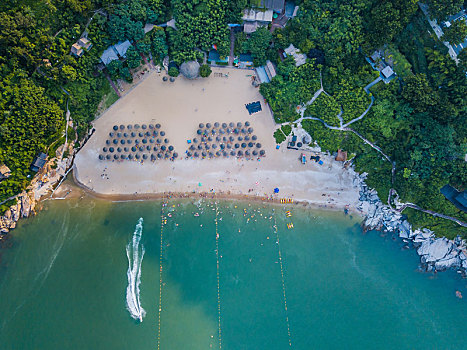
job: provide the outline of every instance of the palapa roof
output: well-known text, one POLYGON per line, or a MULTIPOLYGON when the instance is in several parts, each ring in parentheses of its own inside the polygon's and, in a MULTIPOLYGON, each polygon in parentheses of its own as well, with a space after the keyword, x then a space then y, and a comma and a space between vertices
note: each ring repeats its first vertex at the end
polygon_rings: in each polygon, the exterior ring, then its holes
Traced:
POLYGON ((200 64, 196 61, 187 61, 189 62, 184 62, 180 67, 180 73, 184 76, 189 79, 194 79, 198 77, 199 75, 200 64))
POLYGON ((11 175, 11 171, 5 164, 1 164, 0 167, 0 180, 2 180, 10 176, 11 175))
POLYGON ((346 161, 347 159, 347 151, 343 151, 340 149, 338 149, 338 151, 337 155, 335 159, 337 161, 346 161))

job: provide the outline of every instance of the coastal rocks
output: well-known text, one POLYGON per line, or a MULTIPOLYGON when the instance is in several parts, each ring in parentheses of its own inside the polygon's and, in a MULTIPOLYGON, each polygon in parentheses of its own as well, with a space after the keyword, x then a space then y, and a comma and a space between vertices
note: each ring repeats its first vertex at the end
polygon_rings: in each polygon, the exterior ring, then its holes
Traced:
POLYGON ((397 211, 382 203, 379 198, 375 190, 368 188, 364 181, 366 175, 361 175, 359 179, 360 183, 360 202, 357 208, 365 217, 363 224, 364 230, 381 230, 394 233, 406 243, 411 242, 413 246, 418 248, 417 251, 421 258, 421 263, 427 271, 438 270, 455 269, 459 270, 465 275, 467 272, 467 251, 465 242, 459 236, 454 240, 449 240, 446 238, 436 238, 434 232, 425 228, 413 230, 409 222, 397 211))
POLYGON ((16 227, 17 221, 21 218, 28 217, 36 212, 34 212, 36 202, 33 195, 24 191, 17 198, 17 203, 11 206, 0 218, 0 233, 5 234, 16 227))

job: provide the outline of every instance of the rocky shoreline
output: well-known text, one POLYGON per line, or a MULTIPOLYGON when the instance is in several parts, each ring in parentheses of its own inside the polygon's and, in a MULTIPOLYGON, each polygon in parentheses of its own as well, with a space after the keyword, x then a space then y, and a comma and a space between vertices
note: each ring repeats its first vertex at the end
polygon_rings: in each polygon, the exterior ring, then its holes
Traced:
POLYGON ((440 271, 451 269, 459 271, 464 277, 467 276, 467 251, 466 242, 459 236, 452 240, 450 240, 445 237, 435 237, 434 232, 425 228, 413 230, 412 226, 404 217, 401 213, 382 203, 374 189, 370 189, 364 182, 365 175, 362 175, 360 185, 360 202, 357 208, 365 218, 362 224, 364 230, 377 230, 385 232, 390 232, 401 239, 411 247, 415 249, 420 257, 422 268, 427 271, 440 271))

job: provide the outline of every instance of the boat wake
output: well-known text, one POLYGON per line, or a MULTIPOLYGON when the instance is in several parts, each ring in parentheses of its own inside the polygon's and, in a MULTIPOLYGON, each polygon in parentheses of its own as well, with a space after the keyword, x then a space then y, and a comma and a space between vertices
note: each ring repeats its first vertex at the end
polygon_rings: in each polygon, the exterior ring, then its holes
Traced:
POLYGON ((132 318, 141 322, 146 313, 144 309, 141 307, 140 298, 141 268, 143 257, 145 252, 144 247, 140 242, 143 228, 143 218, 140 218, 138 221, 131 239, 126 247, 126 251, 128 259, 128 265, 129 263, 127 274, 128 280, 128 284, 126 292, 126 306, 132 318))

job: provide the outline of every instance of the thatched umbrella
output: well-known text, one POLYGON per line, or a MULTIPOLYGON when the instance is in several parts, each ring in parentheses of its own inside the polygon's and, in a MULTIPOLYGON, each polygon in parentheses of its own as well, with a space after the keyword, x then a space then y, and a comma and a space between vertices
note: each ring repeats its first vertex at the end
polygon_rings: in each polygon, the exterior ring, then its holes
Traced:
POLYGON ((140 157, 141 157, 139 153, 138 152, 135 156, 136 159, 140 159, 140 157))
POLYGON ((122 145, 125 144, 125 140, 123 139, 121 139, 120 142, 122 145))
POLYGON ((206 126, 207 129, 211 128, 211 123, 207 123, 206 126))
POLYGON ((193 145, 192 144, 189 148, 189 150, 193 150, 191 151, 195 150, 195 146, 193 145))
POLYGON ((212 149, 216 149, 217 147, 216 143, 215 145, 214 143, 212 146, 212 149))
POLYGON ((158 129, 160 129, 161 125, 158 123, 154 126, 158 129))
POLYGON ((255 130, 251 127, 248 128, 248 133, 250 133, 250 134, 255 130))
POLYGON ((167 138, 165 138, 164 141, 165 143, 169 143, 169 139, 167 138))
POLYGON ((217 136, 216 139, 217 142, 220 142, 221 141, 221 137, 219 136, 217 136))
POLYGON ((135 143, 137 146, 140 142, 140 140, 136 139, 135 138, 135 143))
POLYGON ((237 142, 234 146, 235 148, 239 148, 240 146, 237 142))
POLYGON ((140 149, 138 150, 142 152, 144 149, 143 145, 142 147, 141 145, 138 149, 140 149))
POLYGON ((228 144, 226 145, 227 149, 231 149, 232 148, 230 144, 228 144))
POLYGON ((203 152, 201 153, 203 157, 207 157, 205 156, 207 155, 205 151, 201 151, 203 152))
POLYGON ((150 130, 154 129, 154 125, 153 124, 150 124, 148 125, 149 129, 152 129, 150 130))
POLYGON ((213 140, 212 137, 208 137, 208 141, 212 142, 211 141, 213 140))
POLYGON ((104 160, 104 157, 101 153, 99 156, 99 160, 104 160))
POLYGON ((143 144, 147 144, 148 140, 147 142, 147 139, 143 139, 142 142, 143 144))
POLYGON ((250 156, 250 151, 248 150, 246 150, 245 153, 246 156, 250 156))
POLYGON ((236 154, 236 152, 232 150, 230 153, 231 156, 235 156, 236 154))
POLYGON ((103 152, 107 152, 108 148, 107 150, 107 147, 103 147, 103 152))
POLYGON ((255 135, 253 135, 252 138, 252 140, 255 140, 253 141, 257 140, 257 136, 255 135))
POLYGON ((202 123, 199 123, 199 128, 202 129, 206 126, 202 123))
POLYGON ((151 150, 151 146, 147 145, 146 148, 147 151, 150 151, 151 150))
POLYGON ((235 134, 239 134, 240 130, 237 128, 235 128, 234 131, 235 134))
POLYGON ((237 139, 239 140, 237 141, 242 141, 243 139, 242 135, 241 137, 240 135, 237 139))
POLYGON ((156 146, 154 146, 153 149, 154 151, 158 151, 159 148, 156 146))
POLYGON ((132 148, 131 146, 131 151, 134 152, 136 152, 137 149, 134 145, 132 148))
POLYGON ((225 145, 223 144, 221 144, 220 147, 222 150, 225 149, 225 145))
POLYGON ((197 147, 198 150, 201 150, 203 148, 202 144, 199 144, 197 147))
POLYGON ((237 127, 240 128, 244 125, 240 122, 237 122, 237 127))
POLYGON ((303 146, 304 145, 300 142, 297 142, 297 147, 299 147, 299 148, 303 146))
POLYGON ((160 160, 162 158, 162 154, 160 153, 158 153, 157 156, 160 160))
POLYGON ((265 154, 265 150, 261 150, 260 153, 261 156, 264 156, 265 154))
POLYGON ((140 125, 138 124, 134 124, 134 129, 139 129, 140 127, 140 125))
POLYGON ((155 143, 155 142, 154 138, 152 138, 148 141, 151 143, 155 143))
POLYGON ((163 151, 165 151, 167 149, 165 145, 163 145, 159 148, 163 151))
POLYGON ((198 139, 197 138, 193 138, 193 143, 197 143, 198 141, 198 139))
POLYGON ((244 125, 247 127, 250 126, 250 122, 248 121, 246 121, 244 125))
POLYGON ((254 143, 250 142, 248 143, 248 147, 250 147, 250 148, 254 146, 254 143))
POLYGON ((256 156, 257 154, 258 156, 258 151, 257 150, 253 150, 252 153, 252 154, 256 156))
POLYGON ((107 160, 110 160, 111 159, 111 155, 107 154, 106 157, 107 160))
POLYGON ((247 144, 246 146, 246 143, 242 143, 241 146, 242 148, 246 148, 247 144))
POLYGON ((119 159, 119 156, 116 154, 114 154, 114 159, 117 160, 119 159))
POLYGON ((145 134, 145 136, 150 137, 151 136, 151 132, 149 131, 148 130, 145 134))
POLYGON ((225 131, 222 129, 220 129, 219 132, 221 134, 225 134, 225 131))
POLYGON ((227 126, 227 123, 223 122, 225 123, 222 123, 222 128, 224 128, 224 130, 227 126))
POLYGON ((131 132, 131 137, 136 137, 136 133, 135 132, 131 132))
POLYGON ((142 129, 147 129, 147 125, 145 124, 143 124, 142 127, 142 129))
POLYGON ((177 158, 178 157, 178 153, 175 152, 173 155, 174 158, 177 158))
POLYGON ((147 154, 143 154, 142 158, 143 156, 143 159, 147 159, 148 157, 148 155, 147 154))
POLYGON ((233 136, 230 136, 229 139, 229 141, 233 142, 235 139, 233 136))
POLYGON ((110 145, 111 141, 110 140, 106 140, 105 144, 106 143, 108 145, 110 145))
POLYGON ((115 138, 112 142, 114 143, 112 144, 116 144, 114 145, 118 144, 118 140, 116 139, 115 138))
POLYGON ((128 138, 129 134, 128 136, 128 133, 124 132, 123 135, 123 137, 128 138))
POLYGON ((114 135, 114 132, 109 132, 109 136, 112 137, 114 137, 115 133, 114 135))
POLYGON ((122 150, 119 146, 117 149, 117 153, 118 151, 120 153, 122 150))
POLYGON ((237 153, 238 156, 243 156, 243 151, 239 150, 237 153))
POLYGON ((174 149, 174 148, 171 144, 168 148, 169 151, 173 151, 174 149))
POLYGON ((120 132, 119 132, 115 135, 119 138, 122 137, 122 133, 120 132))
POLYGON ((132 154, 129 154, 128 157, 128 159, 132 160, 134 157, 132 154))
POLYGON ((157 140, 156 138, 156 142, 159 144, 163 142, 162 141, 159 137, 157 140))
POLYGON ((217 131, 216 129, 212 129, 211 134, 214 135, 218 132, 217 131))
POLYGON ((168 159, 170 157, 169 153, 165 153, 164 156, 165 159, 168 159))
POLYGON ((230 134, 232 131, 232 129, 231 128, 228 128, 227 127, 226 132, 230 134))
POLYGON ((123 125, 118 126, 120 127, 120 130, 124 130, 125 128, 125 126, 123 125))
POLYGON ((222 154, 218 151, 216 151, 215 155, 218 157, 222 154))
POLYGON ((227 136, 226 138, 225 136, 221 139, 225 142, 227 142, 228 138, 227 140, 227 136))
POLYGON ((192 153, 190 152, 188 152, 186 153, 188 157, 191 157, 192 155, 192 153))
POLYGON ((122 160, 127 158, 128 157, 124 154, 123 153, 120 157, 122 160))
POLYGON ((166 133, 164 131, 160 131, 160 136, 165 136, 166 133))
POLYGON ((208 150, 210 149, 210 145, 209 144, 205 144, 205 149, 208 150))
POLYGON ((201 129, 198 129, 197 132, 198 135, 202 135, 202 133, 203 133, 201 129))
POLYGON ((211 152, 208 152, 208 156, 209 158, 213 158, 214 156, 215 155, 211 152))
POLYGON ((198 152, 194 152, 194 157, 197 157, 195 158, 199 157, 199 153, 198 152))
POLYGON ((228 153, 224 151, 223 153, 222 151, 222 155, 225 157, 229 156, 228 155, 228 153))
POLYGON ((157 156, 153 154, 151 154, 151 161, 155 161, 157 158, 157 156))
POLYGON ((259 143, 257 143, 256 146, 257 148, 261 148, 261 144, 259 143))
POLYGON ((138 135, 139 137, 143 137, 144 135, 144 133, 143 132, 139 132, 138 135))
POLYGON ((164 80, 162 81, 167 81, 168 79, 167 75, 166 77, 165 75, 162 79, 164 80))
POLYGON ((159 135, 158 131, 154 130, 153 132, 153 136, 158 136, 159 135))
POLYGON ((127 124, 127 129, 130 130, 134 127, 130 124, 128 126, 127 124))
POLYGON ((127 152, 129 151, 129 148, 128 147, 124 147, 124 151, 127 152))
POLYGON ((219 122, 215 122, 214 125, 214 127, 218 128, 220 126, 219 122))
POLYGON ((170 77, 169 81, 170 79, 170 82, 174 82, 175 80, 175 78, 174 77, 170 77))
POLYGON ((133 140, 130 139, 126 140, 126 142, 127 144, 131 144, 133 142, 131 141, 133 140))
POLYGON ((118 130, 118 126, 116 125, 114 125, 113 128, 113 130, 116 130, 114 131, 118 130))

